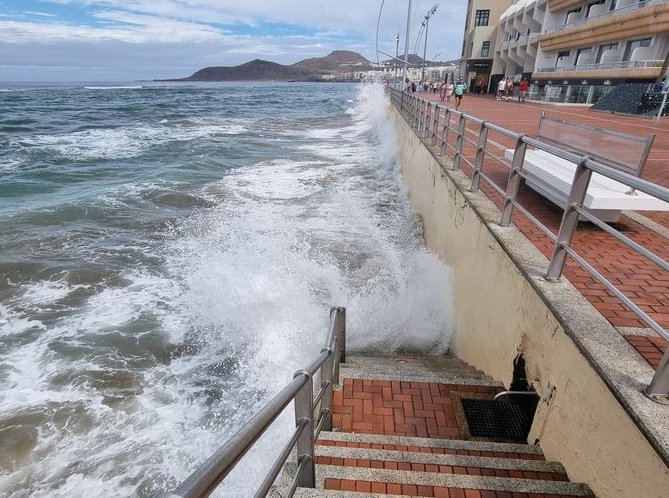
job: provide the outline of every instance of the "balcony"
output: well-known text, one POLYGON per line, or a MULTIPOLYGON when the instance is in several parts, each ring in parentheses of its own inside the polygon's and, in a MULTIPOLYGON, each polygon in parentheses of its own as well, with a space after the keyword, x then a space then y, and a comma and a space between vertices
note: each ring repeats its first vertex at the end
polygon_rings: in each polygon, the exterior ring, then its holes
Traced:
POLYGON ((610 11, 604 12, 596 15, 581 19, 559 26, 552 28, 546 30, 544 34, 547 34, 578 26, 583 24, 629 12, 652 5, 656 4, 669 3, 669 0, 645 0, 638 3, 634 4, 610 11))
POLYGON ((669 0, 646 0, 630 6, 583 19, 574 22, 548 31, 540 36, 541 48, 546 51, 550 51, 615 41, 665 32, 669 31, 669 0))
POLYGON ((650 60, 648 61, 627 61, 613 62, 594 64, 584 64, 572 66, 556 67, 550 67, 538 68, 536 72, 576 72, 601 70, 647 68, 661 68, 665 60, 650 60))

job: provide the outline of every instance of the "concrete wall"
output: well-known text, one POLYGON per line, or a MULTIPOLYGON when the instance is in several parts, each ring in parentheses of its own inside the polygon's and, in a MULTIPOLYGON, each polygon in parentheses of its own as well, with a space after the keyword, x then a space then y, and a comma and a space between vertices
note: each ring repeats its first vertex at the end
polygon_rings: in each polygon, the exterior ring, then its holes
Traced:
POLYGON ((461 172, 444 172, 433 148, 425 146, 396 110, 392 110, 399 137, 403 176, 416 211, 422 218, 426 244, 453 268, 458 326, 451 346, 454 354, 509 386, 512 376, 513 360, 520 351, 524 354, 528 379, 541 397, 529 441, 539 440, 546 457, 564 464, 572 481, 586 482, 599 497, 664 497, 669 487, 669 471, 666 464, 590 362, 591 353, 573 339, 574 331, 586 334, 597 348, 600 342, 610 349, 629 347, 619 335, 568 282, 550 283, 542 279, 548 262, 517 229, 498 227, 499 212, 483 194, 467 192, 469 181, 461 172))

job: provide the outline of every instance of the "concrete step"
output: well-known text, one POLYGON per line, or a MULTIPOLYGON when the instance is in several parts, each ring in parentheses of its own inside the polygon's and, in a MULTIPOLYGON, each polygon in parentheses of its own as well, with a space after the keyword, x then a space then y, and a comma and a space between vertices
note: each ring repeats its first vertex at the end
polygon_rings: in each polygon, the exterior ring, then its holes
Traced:
POLYGON ((383 380, 406 382, 420 382, 450 384, 465 384, 475 386, 503 386, 500 382, 494 380, 461 360, 449 355, 436 356, 432 357, 416 356, 375 357, 350 355, 340 366, 340 374, 341 378, 383 380))
POLYGON ((316 455, 316 463, 326 465, 338 465, 347 467, 372 468, 391 470, 408 470, 430 472, 538 479, 557 480, 568 481, 565 470, 559 463, 533 460, 476 456, 449 455, 429 453, 421 453, 374 449, 347 448, 317 445, 315 449, 316 455))
POLYGON ((427 496, 440 496, 440 489, 480 490, 547 495, 576 496, 592 496, 590 489, 582 484, 560 481, 488 476, 392 470, 355 468, 327 465, 316 465, 316 488, 321 489, 352 491, 374 491, 384 494, 403 494, 427 496))
POLYGON ((455 439, 427 438, 341 432, 321 432, 316 445, 323 446, 333 446, 368 449, 384 449, 405 452, 443 454, 466 456, 479 456, 499 458, 508 458, 540 461, 545 459, 540 447, 526 444, 521 444, 455 439))

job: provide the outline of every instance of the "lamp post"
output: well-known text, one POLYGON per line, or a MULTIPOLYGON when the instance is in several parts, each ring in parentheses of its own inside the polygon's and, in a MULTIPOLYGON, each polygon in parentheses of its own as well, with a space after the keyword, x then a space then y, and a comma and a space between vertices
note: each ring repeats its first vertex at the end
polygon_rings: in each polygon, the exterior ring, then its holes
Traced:
POLYGON ((403 85, 406 80, 408 69, 408 45, 410 37, 410 24, 411 20, 412 0, 409 0, 408 5, 407 24, 405 44, 404 62, 403 75, 402 79, 403 85))
POLYGON ((424 48, 421 77, 421 80, 425 81, 425 77, 426 53, 428 36, 429 24, 430 17, 435 14, 439 4, 435 4, 426 15, 423 23, 425 27, 425 33, 424 48))
MULTIPOLYGON (((397 62, 399 54, 399 47, 400 37, 399 33, 398 33, 395 38, 396 44, 396 52, 394 64, 395 69, 394 73, 394 77, 395 83, 396 85, 397 75, 398 64, 397 62)), ((401 84, 400 87, 402 86, 401 84)))

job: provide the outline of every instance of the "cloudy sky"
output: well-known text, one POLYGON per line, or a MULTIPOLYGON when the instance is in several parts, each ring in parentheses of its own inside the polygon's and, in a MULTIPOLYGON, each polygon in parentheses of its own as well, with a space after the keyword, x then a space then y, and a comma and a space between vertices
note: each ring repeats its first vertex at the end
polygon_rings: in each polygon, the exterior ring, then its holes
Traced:
MULTIPOLYGON (((336 49, 354 50, 371 60, 376 60, 375 39, 381 0, 39 0, 0 0, 0 81, 128 81, 142 79, 186 77, 202 67, 236 65, 258 58, 289 65, 305 58, 323 56, 336 49)), ((430 24, 426 59, 451 60, 460 56, 467 0, 414 0, 409 50, 413 53, 423 17, 436 3, 440 4, 430 24)), ((395 36, 400 33, 400 54, 404 49, 408 0, 385 0, 379 24, 379 51, 395 54, 395 36)), ((417 53, 423 55, 423 41, 417 53)))

